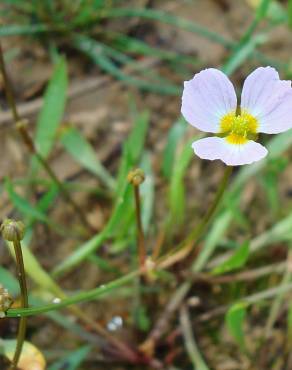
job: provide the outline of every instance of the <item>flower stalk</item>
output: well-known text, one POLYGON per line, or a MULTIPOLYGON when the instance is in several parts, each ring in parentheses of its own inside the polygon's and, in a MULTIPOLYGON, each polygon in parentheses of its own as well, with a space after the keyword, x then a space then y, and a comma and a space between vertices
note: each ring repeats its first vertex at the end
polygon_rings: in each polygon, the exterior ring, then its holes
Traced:
POLYGON ((80 220, 86 228, 90 230, 93 234, 95 231, 92 227, 87 220, 85 215, 82 209, 78 205, 71 197, 67 189, 63 185, 61 181, 60 181, 55 173, 49 165, 47 161, 43 158, 37 150, 30 136, 26 127, 27 124, 25 120, 21 120, 17 122, 16 127, 21 136, 23 141, 26 145, 31 154, 34 155, 41 164, 47 173, 57 186, 60 190, 64 198, 71 206, 74 210, 79 216, 80 220))
POLYGON ((140 187, 143 182, 145 178, 144 172, 140 169, 135 169, 128 174, 128 181, 133 185, 135 202, 136 217, 137 235, 138 254, 139 258, 139 264, 140 268, 144 267, 146 259, 146 255, 145 238, 142 222, 141 213, 140 187))
POLYGON ((159 263, 162 268, 166 268, 188 257, 191 263, 196 254, 196 250, 194 248, 208 226, 214 215, 217 209, 220 204, 228 185, 231 174, 232 174, 233 168, 232 166, 226 166, 224 173, 216 193, 213 201, 210 205, 207 211, 203 217, 201 221, 193 230, 176 248, 172 249, 168 255, 158 259, 157 263, 159 263))
POLYGON ((3 79, 6 97, 8 103, 13 114, 14 121, 17 129, 23 141, 32 155, 34 155, 52 180, 58 187, 65 200, 69 203, 79 217, 79 218, 82 223, 90 232, 95 233, 95 231, 88 221, 82 209, 72 198, 69 193, 46 160, 42 156, 38 151, 35 146, 30 136, 26 127, 26 121, 22 120, 18 112, 13 91, 12 84, 8 77, 2 47, 0 43, 0 71, 2 75, 3 79))
POLYGON ((206 213, 199 224, 197 226, 189 235, 189 236, 185 239, 184 244, 188 244, 192 241, 193 245, 197 242, 204 232, 209 223, 214 215, 220 203, 223 196, 228 185, 229 180, 233 170, 233 166, 226 166, 222 179, 216 193, 213 201, 210 205, 206 213))
MULTIPOLYGON (((16 222, 16 221, 7 219, 3 223, 0 228, 3 238, 8 241, 13 243, 15 254, 16 259, 17 275, 19 283, 20 289, 20 300, 21 308, 28 308, 28 294, 25 273, 23 257, 21 245, 21 241, 24 235, 24 226, 22 222, 16 222)), ((27 322, 27 318, 22 316, 20 319, 17 337, 17 342, 15 351, 13 359, 9 370, 16 370, 21 354, 26 334, 27 322)))

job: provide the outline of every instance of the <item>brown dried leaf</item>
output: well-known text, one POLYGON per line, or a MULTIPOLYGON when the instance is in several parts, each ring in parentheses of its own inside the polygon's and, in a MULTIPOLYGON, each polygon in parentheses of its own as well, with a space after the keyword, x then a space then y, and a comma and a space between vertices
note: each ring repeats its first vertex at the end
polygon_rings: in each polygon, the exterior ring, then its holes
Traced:
MULTIPOLYGON (((21 356, 18 364, 18 368, 22 370, 45 370, 46 366, 46 362, 44 357, 40 350, 32 344, 28 342, 25 342, 23 348, 21 356)), ((11 361, 12 361, 14 355, 16 344, 16 340, 1 340, 0 344, 0 348, 3 350, 3 354, 11 361)))

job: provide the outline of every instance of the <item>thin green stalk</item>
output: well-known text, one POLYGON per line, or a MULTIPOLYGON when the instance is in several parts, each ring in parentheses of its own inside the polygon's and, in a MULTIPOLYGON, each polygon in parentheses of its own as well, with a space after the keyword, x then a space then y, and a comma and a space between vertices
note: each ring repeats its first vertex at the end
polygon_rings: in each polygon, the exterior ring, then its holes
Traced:
POLYGON ((7 71, 6 69, 3 51, 1 44, 0 45, 0 71, 2 75, 4 84, 7 101, 13 114, 14 121, 22 139, 28 148, 31 154, 35 155, 38 160, 41 164, 49 176, 56 184, 60 190, 64 197, 72 207, 79 217, 84 226, 92 232, 95 232, 92 227, 87 220, 82 209, 74 202, 66 188, 63 185, 47 162, 39 153, 35 147, 34 144, 27 131, 26 126, 22 120, 18 112, 14 96, 13 91, 12 85, 8 77, 7 71))
MULTIPOLYGON (((24 248, 23 251, 25 266, 27 272, 33 280, 46 290, 51 291, 57 299, 53 305, 56 306, 60 302, 66 301, 68 297, 52 278, 45 272, 31 253, 28 248, 24 248)), ((121 355, 133 362, 136 357, 136 355, 132 349, 120 339, 115 337, 105 329, 103 327, 100 323, 92 319, 80 308, 70 302, 64 306, 68 306, 68 310, 74 314, 85 325, 95 331, 100 337, 108 340, 114 347, 118 349, 121 355)), ((13 251, 13 243, 7 243, 10 251, 13 251)), ((100 287, 101 292, 104 293, 106 286, 102 285, 100 287)), ((91 295, 96 293, 90 290, 89 295, 89 301, 91 296, 91 295)), ((15 258, 15 253, 13 253, 13 257, 15 258)), ((22 315, 15 315, 18 317, 22 315)))
MULTIPOLYGON (((16 258, 17 274, 19 281, 20 288, 21 294, 20 299, 21 297, 21 308, 28 308, 28 295, 26 281, 25 274, 21 244, 19 238, 13 242, 15 253, 16 258)), ((17 337, 17 342, 13 360, 12 361, 11 370, 17 369, 17 365, 19 361, 21 354, 26 334, 27 322, 27 317, 21 317, 20 320, 17 337)))
POLYGON ((141 210, 140 191, 139 186, 144 182, 145 176, 144 171, 138 168, 129 172, 128 177, 128 181, 133 185, 135 202, 136 219, 137 233, 137 242, 138 248, 139 264, 140 268, 143 268, 146 260, 145 236, 144 234, 141 215, 141 210))
POLYGON ((137 234, 137 239, 139 258, 139 264, 141 268, 144 266, 146 258, 145 239, 142 223, 141 214, 140 193, 139 186, 134 186, 134 193, 136 209, 136 214, 137 234))
MULTIPOLYGON (((223 177, 216 193, 214 200, 209 207, 206 213, 201 221, 187 237, 177 247, 170 251, 169 258, 170 264, 172 264, 172 260, 179 254, 184 258, 186 255, 190 257, 190 252, 191 254, 190 262, 195 254, 194 247, 201 237, 212 219, 221 201, 226 189, 231 175, 233 170, 233 166, 226 166, 223 177), (181 252, 184 250, 186 253, 183 255, 181 252)), ((168 264, 167 258, 163 258, 163 263, 167 268, 168 264)))
POLYGON ((45 313, 51 311, 60 309, 71 305, 89 301, 96 299, 107 294, 111 291, 120 287, 126 284, 131 281, 141 273, 141 272, 137 270, 126 275, 107 284, 102 285, 94 289, 84 292, 75 295, 67 298, 61 299, 60 302, 51 304, 44 305, 37 307, 32 307, 24 309, 8 309, 6 316, 8 317, 31 316, 45 313))
MULTIPOLYGON (((62 308, 74 304, 92 300, 97 298, 129 282, 141 274, 144 270, 139 270, 130 273, 121 278, 87 292, 83 292, 74 296, 62 299, 59 303, 44 305, 44 306, 25 309, 11 309, 7 311, 7 316, 10 317, 26 316, 35 315, 62 308)), ((208 223, 211 219, 221 199, 226 188, 229 177, 232 171, 232 168, 226 168, 224 175, 216 195, 213 203, 210 207, 206 215, 197 229, 196 234, 192 233, 196 238, 198 240, 208 223)), ((189 290, 189 285, 182 284, 180 291, 182 292, 174 305, 171 306, 169 314, 171 314, 179 305, 189 290)))
POLYGON ((184 337, 185 345, 191 361, 193 365, 194 370, 198 369, 199 370, 209 370, 209 368, 205 362, 203 357, 200 352, 193 334, 192 330, 192 326, 188 311, 186 307, 182 306, 180 313, 180 321, 183 337, 184 337))
POLYGON ((183 244, 188 244, 193 241, 193 245, 199 240, 209 223, 214 215, 226 189, 228 184, 228 182, 233 170, 233 166, 226 166, 223 177, 216 193, 214 200, 209 207, 206 213, 201 221, 198 225, 189 235, 184 241, 183 244))
MULTIPOLYGON (((24 234, 24 225, 20 222, 15 222, 17 221, 7 219, 1 224, 0 230, 4 239, 13 243, 15 254, 17 271, 17 275, 19 283, 20 289, 20 300, 21 308, 26 309, 28 308, 28 294, 26 282, 24 263, 21 244, 24 234)), ((16 370, 21 355, 26 333, 27 321, 27 317, 21 317, 20 320, 17 337, 16 347, 13 359, 9 370, 16 370)))
MULTIPOLYGON (((198 225, 183 242, 179 246, 178 250, 180 250, 184 247, 189 248, 191 244, 193 249, 200 238, 207 227, 220 203, 227 188, 229 180, 233 170, 233 167, 227 166, 224 172, 224 174, 214 199, 202 220, 198 225)), ((181 303, 184 299, 189 291, 192 285, 192 281, 186 281, 182 283, 174 293, 169 301, 166 305, 166 309, 162 314, 157 321, 156 325, 150 333, 145 343, 148 342, 156 343, 166 330, 168 325, 169 320, 174 312, 177 310, 181 303)), ((163 265, 167 261, 167 257, 163 257, 158 261, 163 265)), ((171 260, 172 255, 168 256, 171 260)))
POLYGON ((0 70, 3 77, 6 98, 9 105, 11 109, 13 116, 15 122, 18 122, 20 120, 20 116, 18 114, 17 108, 15 102, 14 95, 12 89, 12 85, 9 80, 5 65, 4 55, 3 50, 1 44, 0 45, 0 70))
POLYGON ((292 0, 288 0, 288 24, 291 29, 292 29, 292 0))
MULTIPOLYGON (((258 293, 239 298, 238 302, 244 302, 249 305, 250 305, 266 300, 270 299, 280 294, 284 294, 291 293, 292 289, 292 283, 283 285, 281 284, 275 287, 265 290, 261 291, 258 293)), ((198 320, 201 322, 207 321, 211 319, 219 316, 223 314, 230 308, 234 305, 234 301, 232 304, 225 305, 217 307, 210 311, 199 315, 198 320)))
POLYGON ((67 189, 58 178, 48 163, 40 154, 37 150, 26 128, 26 124, 22 121, 17 121, 16 126, 24 142, 32 155, 34 155, 41 164, 49 176, 57 186, 64 198, 71 206, 77 214, 85 227, 92 232, 95 233, 95 231, 92 227, 87 220, 85 215, 83 211, 73 200, 70 195, 67 189))
MULTIPOLYGON (((271 334, 272 329, 278 316, 280 308, 284 298, 284 294, 283 292, 279 292, 279 293, 275 298, 271 306, 268 318, 265 329, 265 335, 267 339, 271 334)), ((291 282, 292 274, 291 270, 289 267, 292 256, 292 250, 290 249, 288 253, 286 265, 287 269, 284 275, 280 284, 280 287, 285 286, 289 283, 291 282)))

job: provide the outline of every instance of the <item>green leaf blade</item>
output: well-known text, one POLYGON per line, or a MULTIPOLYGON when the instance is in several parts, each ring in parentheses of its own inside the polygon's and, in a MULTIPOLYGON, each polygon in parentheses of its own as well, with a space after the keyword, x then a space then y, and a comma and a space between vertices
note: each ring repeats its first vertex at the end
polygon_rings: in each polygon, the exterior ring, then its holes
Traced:
POLYGON ((233 255, 232 255, 225 261, 220 265, 215 268, 212 272, 215 275, 217 275, 232 271, 240 268, 244 266, 248 259, 250 250, 249 246, 249 242, 245 242, 237 249, 233 255))
POLYGON ((68 153, 79 163, 85 168, 91 172, 99 178, 105 185, 111 189, 115 188, 115 181, 108 171, 104 167, 98 159, 96 154, 94 150, 90 144, 81 134, 77 129, 73 128, 67 128, 63 133, 61 137, 61 142, 65 148, 68 153))
POLYGON ((225 317, 225 321, 228 329, 230 333, 237 343, 242 351, 245 352, 246 348, 245 344, 244 335, 243 325, 246 317, 247 311, 247 303, 243 302, 242 302, 232 305, 231 307, 227 312, 225 317))
MULTIPOLYGON (((43 158, 47 158, 54 144, 58 126, 62 119, 65 109, 67 89, 68 82, 66 62, 64 58, 60 58, 59 62, 56 65, 51 79, 47 87, 45 94, 43 106, 39 115, 37 122, 37 126, 35 138, 35 144, 39 153, 43 158)), ((34 168, 38 167, 34 162, 34 168)))

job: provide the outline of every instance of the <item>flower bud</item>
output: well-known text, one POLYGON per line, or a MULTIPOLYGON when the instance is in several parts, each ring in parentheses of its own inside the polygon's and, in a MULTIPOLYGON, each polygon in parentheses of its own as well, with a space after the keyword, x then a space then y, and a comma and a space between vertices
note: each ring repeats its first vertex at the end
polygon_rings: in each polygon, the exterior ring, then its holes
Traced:
POLYGON ((0 228, 0 230, 2 234, 2 236, 5 240, 13 242, 22 240, 24 236, 24 233, 25 229, 24 225, 21 221, 17 221, 9 219, 5 219, 0 228))
POLYGON ((6 317, 5 316, 6 311, 10 308, 13 302, 13 300, 9 293, 7 289, 5 289, 0 283, 0 318, 6 317))
POLYGON ((130 183, 135 186, 138 186, 143 183, 145 179, 145 175, 143 170, 139 168, 138 168, 129 172, 127 178, 129 182, 130 183))

